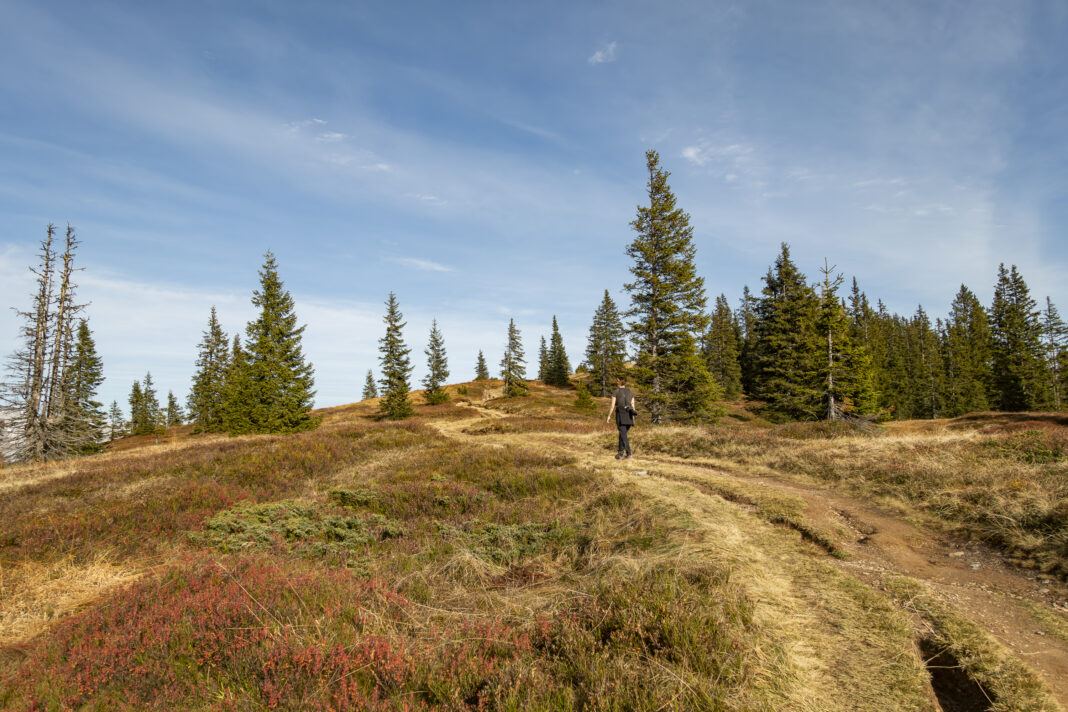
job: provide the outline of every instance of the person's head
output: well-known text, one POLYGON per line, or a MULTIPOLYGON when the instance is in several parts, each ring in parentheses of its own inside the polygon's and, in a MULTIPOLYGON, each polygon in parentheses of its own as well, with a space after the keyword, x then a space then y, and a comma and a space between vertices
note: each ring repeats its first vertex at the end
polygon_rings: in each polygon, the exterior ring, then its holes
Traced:
POLYGON ((626 384, 625 379, 625 377, 621 375, 616 377, 616 381, 617 387, 623 388, 626 384))

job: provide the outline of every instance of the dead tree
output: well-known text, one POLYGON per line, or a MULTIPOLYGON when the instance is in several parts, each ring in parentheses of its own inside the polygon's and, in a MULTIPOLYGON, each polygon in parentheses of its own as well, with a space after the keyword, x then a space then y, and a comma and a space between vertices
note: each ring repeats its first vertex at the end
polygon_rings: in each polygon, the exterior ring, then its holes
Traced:
POLYGON ((13 413, 7 427, 9 435, 8 447, 16 459, 38 461, 61 458, 77 453, 93 435, 82 422, 80 405, 69 398, 68 370, 73 346, 73 322, 84 306, 75 302, 74 258, 78 242, 74 229, 68 224, 61 270, 57 280, 57 257, 54 245, 55 225, 49 224, 38 255, 39 265, 30 269, 37 279, 31 310, 17 312, 24 322, 20 330, 22 345, 9 357, 6 380, 0 386, 0 402, 13 413))

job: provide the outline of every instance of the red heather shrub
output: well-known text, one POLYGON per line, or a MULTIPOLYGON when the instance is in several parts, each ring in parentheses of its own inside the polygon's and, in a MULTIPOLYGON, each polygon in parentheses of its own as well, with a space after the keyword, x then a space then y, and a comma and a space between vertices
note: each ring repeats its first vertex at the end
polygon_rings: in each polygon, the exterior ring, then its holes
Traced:
POLYGON ((7 709, 228 709, 374 710, 453 709, 477 698, 498 672, 531 647, 528 637, 505 625, 490 622, 420 629, 418 639, 391 630, 390 625, 411 619, 410 603, 380 581, 362 579, 348 571, 316 569, 289 561, 285 568, 267 558, 194 559, 156 579, 143 582, 114 596, 101 607, 58 623, 10 679, 1 681, 0 705, 7 709))

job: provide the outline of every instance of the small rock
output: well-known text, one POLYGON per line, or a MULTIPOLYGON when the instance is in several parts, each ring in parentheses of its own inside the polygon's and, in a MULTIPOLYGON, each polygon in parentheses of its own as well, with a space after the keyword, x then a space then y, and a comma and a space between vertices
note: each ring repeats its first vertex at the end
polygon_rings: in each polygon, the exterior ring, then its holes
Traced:
POLYGON ((947 556, 954 557, 963 557, 966 553, 962 551, 954 551, 956 552, 952 552, 947 556))
POLYGON ((981 568, 981 564, 977 562, 972 562, 969 567, 973 570, 977 570, 981 568))
POLYGON ((647 471, 637 471, 634 473, 638 476, 645 476, 647 475, 647 471))
POLYGON ((1049 593, 1050 589, 1048 588, 1041 588, 1043 589, 1039 589, 1038 593, 1041 594, 1045 594, 1049 593))

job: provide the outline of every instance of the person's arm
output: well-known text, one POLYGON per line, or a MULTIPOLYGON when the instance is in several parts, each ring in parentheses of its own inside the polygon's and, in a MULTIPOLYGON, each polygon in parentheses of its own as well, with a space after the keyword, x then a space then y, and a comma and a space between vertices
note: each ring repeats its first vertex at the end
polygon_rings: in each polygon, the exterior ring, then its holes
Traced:
POLYGON ((612 414, 614 413, 616 404, 616 399, 614 395, 611 400, 610 409, 608 415, 606 418, 606 423, 610 422, 612 414))

